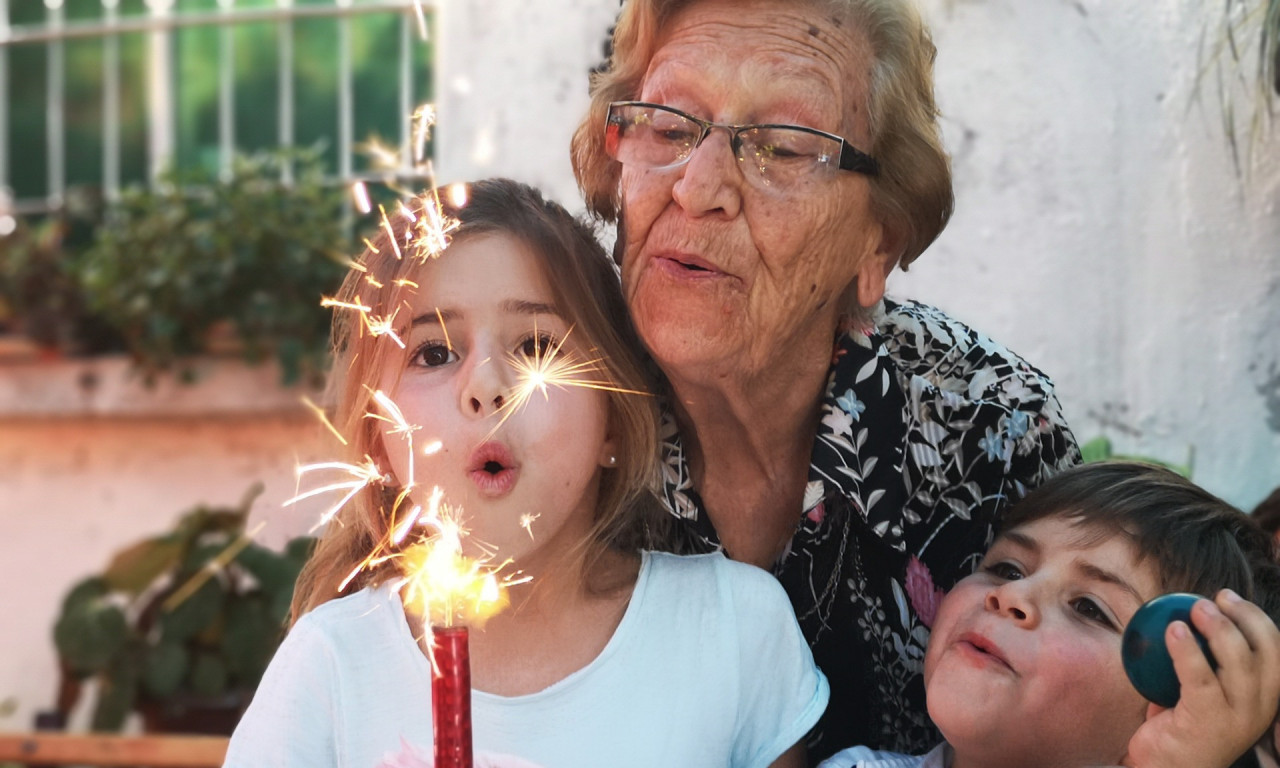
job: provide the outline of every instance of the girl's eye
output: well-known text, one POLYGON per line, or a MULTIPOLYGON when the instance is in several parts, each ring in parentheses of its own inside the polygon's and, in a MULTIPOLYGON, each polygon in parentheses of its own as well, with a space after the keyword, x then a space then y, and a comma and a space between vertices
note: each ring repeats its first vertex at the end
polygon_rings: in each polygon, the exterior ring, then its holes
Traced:
POLYGON ((1101 624, 1106 627, 1114 629, 1115 625, 1099 605, 1093 599, 1081 597, 1074 600, 1071 604, 1072 608, 1084 619, 1101 624))
POLYGON ((1024 577, 1021 571, 1015 564, 1006 561, 1002 561, 984 566, 984 570, 997 578, 1008 581, 1018 580, 1024 577))
POLYGON ((414 353, 413 360, 415 364, 427 367, 437 367, 457 361, 457 356, 447 344, 430 342, 422 346, 414 353))
POLYGON ((556 341, 554 337, 544 334, 530 335, 517 346, 517 353, 528 358, 546 359, 556 348, 556 341))

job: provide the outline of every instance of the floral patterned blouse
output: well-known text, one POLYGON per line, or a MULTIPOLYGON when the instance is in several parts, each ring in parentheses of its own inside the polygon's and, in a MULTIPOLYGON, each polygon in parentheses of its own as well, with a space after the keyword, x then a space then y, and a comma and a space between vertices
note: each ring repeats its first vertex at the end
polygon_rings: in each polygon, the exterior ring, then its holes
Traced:
MULTIPOLYGON (((797 530, 773 571, 785 587, 817 661, 832 685, 829 708, 808 739, 811 765, 852 744, 919 755, 941 740, 927 717, 922 676, 924 650, 939 599, 957 580, 969 574, 990 542, 994 526, 1005 507, 1058 470, 1079 462, 1080 455, 1047 376, 1007 349, 930 306, 886 301, 871 330, 845 332, 837 338, 797 530)), ((674 418, 667 416, 663 436, 663 500, 669 511, 688 522, 682 548, 697 551, 719 548, 717 537, 693 485, 674 418)))

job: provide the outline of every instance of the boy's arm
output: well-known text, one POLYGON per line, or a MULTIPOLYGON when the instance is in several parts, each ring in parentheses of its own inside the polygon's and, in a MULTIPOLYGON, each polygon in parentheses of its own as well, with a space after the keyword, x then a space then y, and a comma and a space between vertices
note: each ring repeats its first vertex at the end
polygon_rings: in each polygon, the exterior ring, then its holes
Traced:
POLYGON ((1214 672, 1184 622, 1172 622, 1166 631, 1165 640, 1181 685, 1181 698, 1176 706, 1168 710, 1151 703, 1146 721, 1132 737, 1123 765, 1133 768, 1226 768, 1257 741, 1273 722, 1280 699, 1280 630, 1260 608, 1228 590, 1221 590, 1215 600, 1199 600, 1191 611, 1192 624, 1204 635, 1219 666, 1214 672))

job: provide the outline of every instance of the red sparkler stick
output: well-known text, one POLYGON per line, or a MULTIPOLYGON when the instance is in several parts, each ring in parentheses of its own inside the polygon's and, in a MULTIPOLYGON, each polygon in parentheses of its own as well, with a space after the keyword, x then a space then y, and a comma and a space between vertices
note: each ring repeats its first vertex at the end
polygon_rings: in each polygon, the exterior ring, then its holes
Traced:
POLYGON ((466 627, 432 627, 434 647, 435 671, 432 683, 432 701, 434 728, 434 746, 435 768, 473 768, 471 717, 471 694, 468 635, 466 627))

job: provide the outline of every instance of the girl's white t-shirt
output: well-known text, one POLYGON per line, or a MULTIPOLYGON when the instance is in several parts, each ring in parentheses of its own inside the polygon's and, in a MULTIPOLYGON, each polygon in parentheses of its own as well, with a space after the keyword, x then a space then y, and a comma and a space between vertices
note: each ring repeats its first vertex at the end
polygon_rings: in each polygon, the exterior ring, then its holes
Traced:
MULTIPOLYGON (((588 665, 540 692, 511 698, 473 691, 473 733, 478 765, 572 768, 683 766, 745 768, 766 767, 814 726, 829 700, 828 683, 815 664, 783 589, 768 572, 715 555, 681 556, 645 552, 635 588, 621 622, 603 651, 588 665)), ((233 768, 273 766, 374 768, 381 764, 411 764, 408 754, 432 754, 431 669, 409 629, 397 591, 385 586, 330 601, 303 617, 285 639, 231 741, 225 765, 233 768)))

